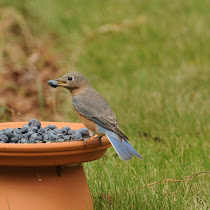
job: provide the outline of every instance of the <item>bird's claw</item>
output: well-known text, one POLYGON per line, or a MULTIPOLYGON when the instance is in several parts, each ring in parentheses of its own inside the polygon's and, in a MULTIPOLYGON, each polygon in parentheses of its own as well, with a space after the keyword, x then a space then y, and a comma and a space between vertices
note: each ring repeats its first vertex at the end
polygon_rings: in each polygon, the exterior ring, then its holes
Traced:
POLYGON ((102 140, 102 136, 97 137, 99 138, 100 147, 104 146, 103 145, 102 140))
POLYGON ((84 147, 85 149, 87 145, 84 138, 82 138, 81 141, 83 141, 84 147))
POLYGON ((102 139, 103 136, 97 136, 92 139, 99 139, 100 147, 102 147, 103 146, 102 139))

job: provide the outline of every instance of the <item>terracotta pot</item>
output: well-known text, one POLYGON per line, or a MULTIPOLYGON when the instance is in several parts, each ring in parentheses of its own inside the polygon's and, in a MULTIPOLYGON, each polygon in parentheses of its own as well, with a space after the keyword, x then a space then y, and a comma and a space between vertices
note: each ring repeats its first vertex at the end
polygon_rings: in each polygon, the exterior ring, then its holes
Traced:
MULTIPOLYGON (((84 148, 84 143, 81 141, 72 142, 54 143, 20 144, 6 144, 0 143, 0 210, 4 210, 8 209, 13 210, 43 210, 92 209, 93 205, 85 174, 81 163, 98 159, 104 155, 107 148, 111 146, 109 141, 105 136, 102 139, 103 146, 100 146, 99 140, 96 139, 86 140, 86 148, 84 148)), ((53 124, 60 128, 68 126, 72 129, 78 129, 85 126, 79 123, 51 122, 41 122, 43 127, 53 124)), ((28 122, 12 122, 8 123, 0 123, 0 130, 7 128, 21 127, 28 122)))

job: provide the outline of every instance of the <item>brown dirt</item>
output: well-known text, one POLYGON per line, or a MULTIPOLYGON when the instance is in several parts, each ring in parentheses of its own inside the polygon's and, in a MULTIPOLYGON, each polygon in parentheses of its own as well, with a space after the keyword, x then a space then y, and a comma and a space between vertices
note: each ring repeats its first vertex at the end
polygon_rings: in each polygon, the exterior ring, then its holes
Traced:
MULTIPOLYGON (((53 106, 55 106, 55 102, 53 100, 51 89, 47 83, 48 80, 56 78, 62 74, 63 56, 53 51, 53 39, 49 39, 44 41, 33 37, 29 29, 26 25, 22 17, 15 11, 6 9, 4 10, 0 10, 0 70, 0 121, 11 121, 28 120, 32 118, 44 119, 47 116, 52 116, 53 110, 53 106)), ((53 119, 53 117, 48 117, 47 120, 53 119)))

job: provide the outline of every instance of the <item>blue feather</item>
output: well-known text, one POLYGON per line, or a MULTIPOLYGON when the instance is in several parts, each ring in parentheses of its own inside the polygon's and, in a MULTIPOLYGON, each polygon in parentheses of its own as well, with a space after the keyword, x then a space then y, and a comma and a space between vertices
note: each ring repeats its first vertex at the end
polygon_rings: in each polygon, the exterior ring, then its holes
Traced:
POLYGON ((139 159, 143 159, 139 153, 125 140, 123 138, 122 141, 120 139, 117 134, 111 131, 105 129, 105 134, 111 143, 117 153, 120 158, 120 159, 125 160, 130 160, 133 156, 137 156, 139 159))
POLYGON ((127 141, 123 139, 122 141, 123 143, 128 149, 132 154, 136 155, 139 159, 143 159, 143 157, 130 145, 127 141))

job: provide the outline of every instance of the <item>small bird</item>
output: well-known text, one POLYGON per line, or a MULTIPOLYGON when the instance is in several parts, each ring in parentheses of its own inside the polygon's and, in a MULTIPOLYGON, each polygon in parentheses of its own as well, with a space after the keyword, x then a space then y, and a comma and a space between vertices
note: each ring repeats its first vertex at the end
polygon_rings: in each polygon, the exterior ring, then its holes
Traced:
MULTIPOLYGON (((73 105, 81 121, 90 131, 90 136, 95 136, 93 135, 98 134, 100 138, 105 135, 106 135, 109 140, 116 151, 119 157, 124 161, 129 160, 134 156, 136 156, 140 159, 142 159, 141 155, 128 143, 128 137, 120 131, 116 117, 111 108, 107 102, 101 94, 95 90, 84 76, 78 73, 69 73, 54 81, 62 82, 62 84, 54 84, 54 87, 63 87, 67 89, 71 92, 73 105)), ((53 84, 52 80, 49 84, 53 84)))

